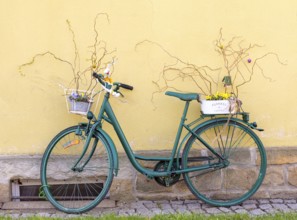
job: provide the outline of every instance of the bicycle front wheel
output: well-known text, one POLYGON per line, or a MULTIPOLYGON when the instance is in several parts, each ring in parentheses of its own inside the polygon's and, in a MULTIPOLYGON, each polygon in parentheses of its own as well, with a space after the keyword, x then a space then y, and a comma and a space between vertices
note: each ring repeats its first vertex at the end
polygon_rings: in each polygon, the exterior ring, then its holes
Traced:
POLYGON ((183 174, 185 182, 190 190, 196 197, 213 206, 231 206, 241 203, 253 195, 260 186, 264 178, 266 170, 266 154, 263 145, 257 135, 248 127, 234 120, 220 119, 222 120, 215 120, 198 128, 195 132, 197 136, 192 135, 187 142, 182 157, 182 169, 194 167, 203 166, 206 168, 199 171, 191 172, 183 174), (209 150, 206 145, 210 146, 209 150))
POLYGON ((91 139, 89 146, 85 147, 85 143, 87 138, 85 128, 81 126, 74 126, 66 129, 59 133, 50 143, 44 153, 41 164, 41 177, 42 189, 46 197, 54 207, 63 212, 70 213, 83 213, 97 206, 106 196, 113 180, 113 160, 110 148, 107 142, 98 134, 94 135, 91 139))

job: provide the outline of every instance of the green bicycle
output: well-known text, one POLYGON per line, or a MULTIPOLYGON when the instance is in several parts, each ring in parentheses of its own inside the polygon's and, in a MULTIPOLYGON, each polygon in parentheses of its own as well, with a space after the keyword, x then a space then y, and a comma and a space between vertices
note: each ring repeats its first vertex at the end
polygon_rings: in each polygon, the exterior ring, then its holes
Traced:
POLYGON ((241 203, 253 195, 261 185, 265 175, 267 163, 265 150, 259 137, 254 133, 253 129, 262 130, 257 128, 256 122, 250 124, 248 113, 239 113, 231 116, 215 115, 207 116, 202 114, 199 118, 188 124, 185 123, 190 102, 199 100, 199 94, 195 93, 184 94, 175 92, 166 92, 166 94, 184 101, 185 105, 170 157, 147 157, 135 154, 132 150, 111 107, 109 100, 111 94, 121 94, 119 88, 133 90, 132 86, 120 83, 112 83, 113 89, 107 89, 107 84, 101 74, 94 73, 93 75, 102 85, 106 91, 97 118, 90 110, 87 115, 89 122, 70 127, 57 134, 49 144, 44 153, 41 164, 41 177, 42 189, 49 202, 60 211, 68 213, 82 213, 88 211, 96 206, 107 196, 114 177, 118 174, 119 167, 118 154, 114 143, 110 136, 104 131, 103 126, 104 121, 112 125, 126 153, 134 168, 142 174, 157 181, 160 185, 168 187, 184 179, 187 186, 194 196, 213 206, 231 206, 241 203), (139 160, 156 161, 155 169, 151 169, 141 166, 139 160), (181 135, 185 128, 188 132, 182 140, 181 135))

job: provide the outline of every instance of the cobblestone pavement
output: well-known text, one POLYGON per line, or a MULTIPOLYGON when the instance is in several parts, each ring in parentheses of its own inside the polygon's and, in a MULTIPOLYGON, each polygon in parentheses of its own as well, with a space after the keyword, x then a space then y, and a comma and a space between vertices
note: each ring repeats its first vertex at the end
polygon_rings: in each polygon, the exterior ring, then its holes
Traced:
POLYGON ((227 214, 246 213, 254 216, 259 215, 274 214, 280 212, 297 212, 297 203, 296 199, 262 199, 258 200, 246 200, 243 204, 229 207, 213 207, 203 203, 203 202, 197 200, 159 201, 140 201, 127 204, 117 204, 117 206, 113 208, 96 208, 86 213, 79 215, 71 215, 60 212, 54 209, 38 210, 6 210, 0 209, 0 216, 10 217, 18 219, 19 218, 24 218, 32 216, 59 218, 67 218, 83 216, 95 216, 95 217, 107 214, 113 214, 123 216, 128 216, 135 215, 151 217, 158 214, 173 214, 178 213, 189 214, 193 213, 210 215, 223 214, 227 214))

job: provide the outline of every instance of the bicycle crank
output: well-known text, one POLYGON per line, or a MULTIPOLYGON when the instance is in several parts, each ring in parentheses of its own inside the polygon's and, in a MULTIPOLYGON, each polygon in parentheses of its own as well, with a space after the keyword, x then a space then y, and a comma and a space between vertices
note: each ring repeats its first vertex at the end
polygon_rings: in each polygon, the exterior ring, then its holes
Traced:
MULTIPOLYGON (((170 176, 154 177, 155 181, 160 185, 167 187, 171 186, 178 182, 181 175, 180 174, 172 173, 170 176)), ((168 161, 159 161, 155 166, 154 171, 166 171, 168 167, 169 163, 168 161)), ((178 169, 177 167, 177 163, 175 161, 172 165, 172 170, 170 171, 174 171, 178 169)))

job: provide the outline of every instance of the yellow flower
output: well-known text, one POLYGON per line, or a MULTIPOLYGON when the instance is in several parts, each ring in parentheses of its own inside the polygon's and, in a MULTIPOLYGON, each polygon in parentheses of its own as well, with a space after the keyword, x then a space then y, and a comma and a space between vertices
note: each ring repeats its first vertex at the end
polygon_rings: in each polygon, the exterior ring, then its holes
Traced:
POLYGON ((212 96, 211 95, 207 95, 206 98, 206 100, 211 100, 212 98, 212 96))
POLYGON ((214 93, 216 94, 208 95, 206 96, 206 100, 228 100, 231 96, 231 94, 230 93, 218 92, 214 93))

